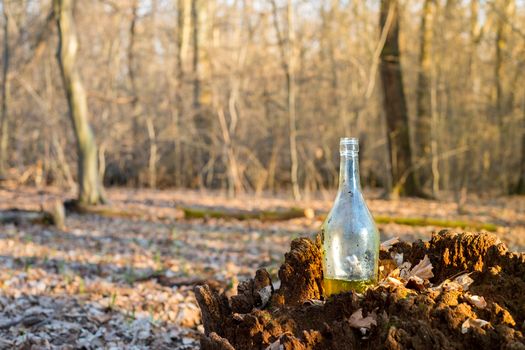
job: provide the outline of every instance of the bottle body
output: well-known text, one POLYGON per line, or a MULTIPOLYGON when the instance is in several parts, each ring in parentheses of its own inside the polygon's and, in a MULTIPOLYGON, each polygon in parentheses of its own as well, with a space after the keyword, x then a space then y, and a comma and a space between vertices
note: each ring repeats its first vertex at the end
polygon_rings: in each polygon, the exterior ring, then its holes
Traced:
POLYGON ((358 140, 351 138, 343 138, 341 142, 341 161, 339 190, 333 206, 322 226, 324 287, 326 296, 352 290, 360 293, 377 281, 379 250, 379 233, 372 216, 366 204, 360 187, 358 165, 358 140))

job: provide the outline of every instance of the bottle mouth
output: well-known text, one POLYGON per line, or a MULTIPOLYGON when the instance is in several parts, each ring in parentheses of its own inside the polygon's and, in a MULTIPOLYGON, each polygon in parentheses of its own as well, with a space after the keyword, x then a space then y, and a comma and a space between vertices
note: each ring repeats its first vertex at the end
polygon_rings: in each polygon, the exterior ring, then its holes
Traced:
POLYGON ((357 156, 359 151, 359 142, 358 138, 345 137, 340 139, 340 155, 343 156, 357 156))

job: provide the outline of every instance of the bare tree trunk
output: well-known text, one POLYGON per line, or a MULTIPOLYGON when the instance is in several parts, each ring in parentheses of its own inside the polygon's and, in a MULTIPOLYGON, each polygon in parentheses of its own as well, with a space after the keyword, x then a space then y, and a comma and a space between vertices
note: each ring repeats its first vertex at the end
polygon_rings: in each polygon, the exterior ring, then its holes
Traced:
POLYGON ((431 59, 431 50, 433 35, 433 28, 434 0, 425 0, 422 13, 420 30, 419 69, 417 83, 416 100, 417 116, 415 138, 416 153, 418 160, 422 164, 418 169, 417 173, 420 184, 423 185, 432 177, 431 161, 432 155, 432 129, 431 131, 432 119, 431 89, 430 87, 432 62, 431 59))
POLYGON ((290 169, 290 178, 292 186, 293 195, 295 200, 300 200, 301 196, 298 181, 298 158, 297 154, 296 129, 295 76, 295 39, 293 19, 293 8, 291 0, 287 0, 287 23, 288 27, 287 36, 287 47, 280 29, 276 2, 272 0, 272 4, 275 30, 278 38, 279 46, 281 57, 281 64, 286 80, 287 104, 289 128, 290 169))
POLYGON ((175 124, 174 146, 175 150, 175 184, 177 187, 183 184, 182 178, 183 176, 183 158, 184 154, 182 150, 183 144, 180 139, 182 135, 180 131, 181 122, 180 121, 185 111, 183 99, 184 73, 184 64, 186 61, 190 35, 191 11, 191 4, 190 0, 178 0, 177 3, 177 35, 176 42, 177 46, 176 65, 177 69, 175 98, 176 100, 174 124, 175 124))
POLYGON ((291 167, 290 172, 293 194, 295 200, 301 200, 301 194, 299 190, 298 177, 298 161, 296 136, 297 132, 296 123, 296 94, 295 71, 296 62, 295 44, 294 21, 292 1, 288 0, 287 6, 288 28, 288 65, 289 71, 287 75, 288 104, 289 120, 289 135, 290 153, 291 167))
POLYGON ((10 53, 9 50, 9 16, 7 7, 9 3, 9 0, 4 0, 2 5, 4 21, 3 66, 2 73, 1 101, 0 120, 0 178, 4 177, 6 171, 7 153, 9 132, 8 129, 8 104, 9 88, 8 77, 10 53))
POLYGON ((97 148, 93 132, 89 124, 87 100, 85 91, 75 62, 78 45, 73 16, 73 0, 54 0, 54 7, 58 32, 59 43, 57 53, 57 57, 60 68, 69 108, 69 114, 73 127, 77 144, 78 156, 78 180, 79 188, 78 201, 82 204, 97 204, 105 201, 103 188, 98 173, 98 160, 97 148))
POLYGON ((243 188, 239 173, 239 169, 232 142, 231 135, 231 124, 229 128, 227 124, 223 109, 219 108, 217 112, 222 133, 223 137, 224 145, 223 149, 224 157, 227 163, 228 173, 228 197, 233 198, 237 192, 238 193, 242 192, 243 188))
POLYGON ((524 106, 523 112, 522 133, 521 152, 520 173, 517 185, 516 186, 514 193, 517 194, 525 194, 525 108, 524 106))
MULTIPOLYGON (((505 73, 504 57, 507 50, 508 40, 508 26, 507 22, 513 0, 502 0, 494 4, 499 12, 497 16, 495 46, 495 63, 494 67, 495 85, 495 103, 497 122, 500 129, 499 132, 500 137, 499 142, 499 154, 497 157, 498 169, 504 169, 506 160, 510 155, 505 152, 507 138, 502 135, 508 134, 508 127, 505 122, 505 118, 508 113, 509 109, 506 103, 505 98, 504 84, 506 80, 505 73)), ((508 176, 502 176, 499 172, 501 184, 506 193, 509 189, 508 176)))
MULTIPOLYGON (((505 49, 506 44, 505 21, 506 19, 501 16, 497 16, 497 23, 495 43, 495 63, 494 67, 495 83, 496 110, 498 119, 497 122, 502 126, 503 100, 503 88, 502 83, 503 75, 503 52, 505 49)), ((505 0, 501 2, 504 9, 507 7, 508 0, 505 0)))
POLYGON ((393 6, 393 21, 380 56, 381 58, 380 72, 383 88, 383 101, 387 124, 387 134, 390 162, 390 167, 393 185, 392 194, 395 197, 402 195, 413 196, 422 196, 421 192, 414 174, 409 135, 408 115, 403 86, 398 38, 399 32, 399 17, 397 0, 381 0, 380 29, 385 26, 390 6, 393 6))
MULTIPOLYGON (((127 49, 127 55, 128 75, 131 89, 130 94, 132 99, 131 102, 132 115, 131 113, 132 125, 132 132, 133 144, 137 145, 140 144, 139 136, 142 132, 139 121, 141 116, 141 108, 137 90, 135 66, 135 59, 134 52, 136 28, 138 4, 138 0, 134 0, 131 9, 131 18, 129 30, 129 43, 127 49)), ((130 177, 134 179, 135 185, 139 185, 140 181, 139 173, 142 163, 140 159, 138 159, 143 152, 139 149, 132 149, 132 159, 133 169, 130 177)))
POLYGON ((192 0, 191 7, 191 13, 193 29, 193 106, 197 112, 200 108, 200 83, 198 71, 199 69, 199 21, 198 10, 197 6, 198 0, 192 0))
POLYGON ((146 120, 146 124, 148 135, 149 146, 150 148, 148 164, 148 186, 151 188, 156 188, 157 178, 157 172, 156 167, 158 155, 156 154, 158 153, 156 139, 156 133, 155 128, 153 123, 153 119, 149 114, 146 120))

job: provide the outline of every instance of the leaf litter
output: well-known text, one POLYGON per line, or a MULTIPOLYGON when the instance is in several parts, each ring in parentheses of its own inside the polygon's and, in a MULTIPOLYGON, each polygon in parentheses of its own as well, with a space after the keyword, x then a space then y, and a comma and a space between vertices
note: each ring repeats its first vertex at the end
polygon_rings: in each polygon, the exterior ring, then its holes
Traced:
MULTIPOLYGON (((279 223, 241 222, 226 222, 220 219, 180 220, 176 208, 179 203, 223 204, 246 207, 246 199, 222 201, 216 196, 203 197, 192 192, 109 190, 116 207, 132 207, 147 213, 148 218, 105 218, 93 215, 68 215, 65 230, 37 226, 0 225, 0 265, 0 348, 49 348, 65 345, 88 348, 155 348, 196 349, 203 329, 193 293, 193 286, 204 282, 215 283, 216 288, 233 294, 238 281, 251 275, 256 268, 264 266, 275 276, 291 237, 308 232, 314 234, 320 223, 316 217, 279 223)), ((0 207, 15 205, 20 208, 39 209, 44 201, 55 203, 62 193, 53 189, 36 190, 27 188, 14 191, 0 190, 0 195, 4 200, 0 207)), ((420 202, 400 204, 375 199, 371 204, 375 212, 396 215, 418 216, 422 211, 446 216, 455 210, 453 206, 420 202)), ((417 228, 389 224, 380 226, 381 230, 410 240, 427 236, 433 228, 417 228)), ((481 212, 513 222, 509 215, 517 211, 507 210, 503 212, 486 205, 481 212)), ((287 206, 282 200, 250 202, 249 206, 287 206)), ((405 282, 389 275, 383 283, 390 282, 393 287, 405 287, 405 282)), ((473 306, 482 305, 482 299, 464 297, 473 306)), ((404 256, 401 252, 396 258, 396 268, 402 265, 404 256)), ((326 210, 326 204, 313 202, 312 208, 326 210)), ((382 245, 385 250, 398 243, 395 239, 382 245)), ((261 299, 265 302, 269 294, 262 291, 261 299)), ((473 206, 467 209, 475 215, 478 209, 473 206)), ((314 305, 322 305, 325 301, 311 300, 314 305)))

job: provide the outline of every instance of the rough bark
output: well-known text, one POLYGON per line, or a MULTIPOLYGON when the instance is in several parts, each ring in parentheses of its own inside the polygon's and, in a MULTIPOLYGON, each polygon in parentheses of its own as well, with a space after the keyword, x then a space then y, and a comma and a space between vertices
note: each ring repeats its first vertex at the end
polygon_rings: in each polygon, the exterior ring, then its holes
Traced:
POLYGON ((5 177, 7 157, 8 139, 9 134, 8 127, 9 123, 8 116, 8 101, 9 91, 8 76, 10 55, 9 44, 9 16, 8 11, 9 1, 4 0, 2 5, 4 21, 4 25, 3 29, 4 33, 3 52, 3 61, 1 95, 0 120, 0 178, 5 177))
POLYGON ((391 194, 395 197, 402 195, 411 196, 422 196, 421 192, 414 173, 415 168, 413 164, 409 130, 408 115, 403 85, 400 57, 399 42, 399 12, 397 0, 381 0, 380 29, 385 26, 388 13, 391 7, 394 12, 394 17, 383 48, 381 52, 380 74, 383 88, 383 102, 387 125, 387 135, 390 165, 393 186, 391 194))
POLYGON ((281 267, 279 271, 279 278, 281 281, 281 287, 272 298, 275 305, 300 305, 311 299, 321 299, 323 294, 322 271, 322 252, 321 242, 319 238, 315 243, 308 239, 301 238, 293 241, 291 245, 291 251, 285 254, 285 262, 281 267))
POLYGON ((60 68, 63 84, 67 99, 69 111, 69 115, 73 128, 76 140, 78 157, 78 201, 83 204, 91 205, 105 202, 102 184, 98 175, 98 154, 94 134, 89 123, 87 100, 86 93, 76 65, 76 57, 78 42, 73 15, 73 0, 54 0, 54 8, 59 40, 57 54, 57 58, 60 68))

